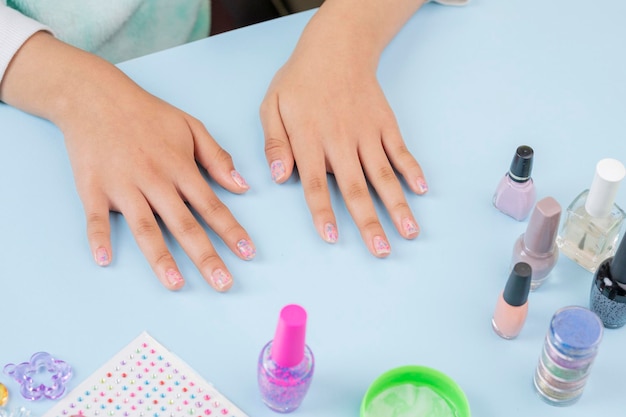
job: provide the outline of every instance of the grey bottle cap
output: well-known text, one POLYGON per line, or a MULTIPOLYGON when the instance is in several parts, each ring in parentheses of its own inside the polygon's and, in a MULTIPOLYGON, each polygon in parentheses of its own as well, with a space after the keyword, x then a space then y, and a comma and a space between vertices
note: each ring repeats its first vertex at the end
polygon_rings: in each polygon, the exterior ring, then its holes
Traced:
POLYGON ((612 260, 610 265, 611 277, 615 280, 622 284, 626 284, 626 239, 622 238, 622 240, 612 260))
POLYGON ((562 210, 560 205, 553 197, 545 197, 536 204, 530 219, 525 233, 523 239, 525 247, 534 253, 539 254, 543 254, 550 253, 554 247, 562 210))
POLYGON ((626 170, 621 162, 615 159, 607 158, 599 161, 596 166, 595 175, 586 200, 585 207, 588 214, 596 218, 600 218, 608 216, 611 211, 620 183, 626 175, 626 170))
POLYGON ((511 272, 503 292, 503 299, 511 306, 521 306, 525 304, 528 298, 531 284, 531 280, 532 270, 530 264, 523 262, 517 262, 511 272))

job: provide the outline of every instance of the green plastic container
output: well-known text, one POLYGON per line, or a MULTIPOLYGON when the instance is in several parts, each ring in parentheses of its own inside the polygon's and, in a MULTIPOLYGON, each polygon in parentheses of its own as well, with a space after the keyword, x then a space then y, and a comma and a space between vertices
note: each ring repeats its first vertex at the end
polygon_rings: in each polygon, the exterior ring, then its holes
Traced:
POLYGON ((414 407, 419 408, 430 407, 432 401, 444 406, 446 412, 441 412, 441 416, 471 417, 469 403, 465 394, 455 381, 441 372, 428 367, 410 365, 392 369, 382 374, 371 384, 361 402, 360 417, 386 417, 380 414, 391 414, 389 407, 395 412, 400 412, 400 408, 414 407), (387 412, 383 413, 375 410, 381 410, 377 403, 378 400, 387 408, 387 412), (413 398, 402 398, 403 391, 413 398), (424 397, 424 403, 419 404, 420 399, 424 397), (394 409, 397 404, 398 410, 394 409), (418 393, 415 397, 411 395, 418 393))

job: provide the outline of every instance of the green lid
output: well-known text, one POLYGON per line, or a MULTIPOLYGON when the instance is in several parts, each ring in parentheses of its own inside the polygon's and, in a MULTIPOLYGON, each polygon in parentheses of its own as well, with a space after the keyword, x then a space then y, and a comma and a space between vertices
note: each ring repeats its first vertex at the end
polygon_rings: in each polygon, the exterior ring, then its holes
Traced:
POLYGON ((388 371, 378 377, 369 387, 361 403, 360 417, 383 417, 387 415, 409 416, 418 415, 426 415, 440 417, 471 417, 468 401, 462 389, 448 376, 434 369, 428 367, 408 365, 396 368, 388 371), (418 412, 423 409, 423 413, 418 412))

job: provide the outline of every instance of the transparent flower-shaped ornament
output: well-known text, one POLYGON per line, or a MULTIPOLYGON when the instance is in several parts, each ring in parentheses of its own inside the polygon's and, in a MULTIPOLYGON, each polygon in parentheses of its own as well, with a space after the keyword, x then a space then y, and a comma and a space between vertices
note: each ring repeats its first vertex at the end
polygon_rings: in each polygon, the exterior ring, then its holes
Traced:
POLYGON ((66 362, 56 359, 46 352, 39 352, 32 355, 29 362, 24 362, 17 365, 13 364, 8 364, 3 368, 4 373, 14 379, 20 386, 20 392, 23 397, 29 400, 38 400, 44 398, 52 399, 52 400, 60 398, 65 392, 67 381, 72 377, 72 369, 66 362))

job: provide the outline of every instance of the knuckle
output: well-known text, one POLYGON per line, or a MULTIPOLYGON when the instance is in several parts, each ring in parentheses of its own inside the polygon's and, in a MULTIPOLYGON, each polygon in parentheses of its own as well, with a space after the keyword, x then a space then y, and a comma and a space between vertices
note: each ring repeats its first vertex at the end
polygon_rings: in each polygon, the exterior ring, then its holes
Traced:
POLYGON ((108 220, 108 214, 106 217, 102 214, 98 212, 91 212, 86 214, 86 218, 89 225, 97 227, 102 227, 108 220))
POLYGON ((279 153, 282 150, 283 146, 283 142, 280 140, 272 137, 268 137, 265 142, 265 153, 271 155, 279 153))
POLYGON ((364 184, 360 183, 352 183, 348 185, 344 194, 346 199, 351 200, 361 200, 365 198, 370 197, 368 191, 364 184))
POLYGON ((311 193, 321 193, 325 191, 327 187, 325 181, 321 177, 317 176, 314 176, 306 180, 306 189, 311 193))
POLYGON ((230 154, 225 150, 221 147, 218 147, 214 159, 219 162, 224 163, 232 164, 232 158, 230 154))
POLYGON ((410 208, 406 201, 402 201, 398 202, 391 207, 391 210, 397 212, 410 212, 410 208))
POLYGON ((221 217, 228 212, 227 208, 220 200, 216 199, 212 199, 202 208, 202 217, 206 219, 217 217, 221 217))
POLYGON ((178 233, 182 236, 185 236, 198 233, 200 226, 195 220, 186 218, 178 223, 177 228, 178 233))
POLYGON ((395 181, 397 178, 395 173, 391 167, 387 166, 381 166, 376 172, 376 179, 380 180, 386 183, 395 181))
POLYGON ((220 259, 216 252, 211 250, 207 250, 198 255, 197 261, 197 265, 199 269, 209 269, 213 265, 214 265, 220 261, 220 259))
POLYGON ((137 236, 140 238, 143 237, 149 237, 153 235, 158 232, 158 227, 154 219, 145 217, 137 219, 135 228, 137 236))
POLYGON ((162 250, 155 254, 153 259, 153 263, 155 266, 160 265, 168 265, 173 262, 173 259, 170 253, 166 250, 162 250))
POLYGON ((225 236, 240 236, 244 233, 245 233, 244 229, 235 221, 233 221, 224 226, 222 233, 225 236))
POLYGON ((403 158, 406 157, 411 157, 412 159, 412 156, 409 150, 405 144, 403 142, 402 144, 396 147, 396 152, 398 156, 403 158))
POLYGON ((360 222, 359 227, 362 230, 377 230, 381 228, 381 227, 380 223, 376 217, 367 217, 360 222))

